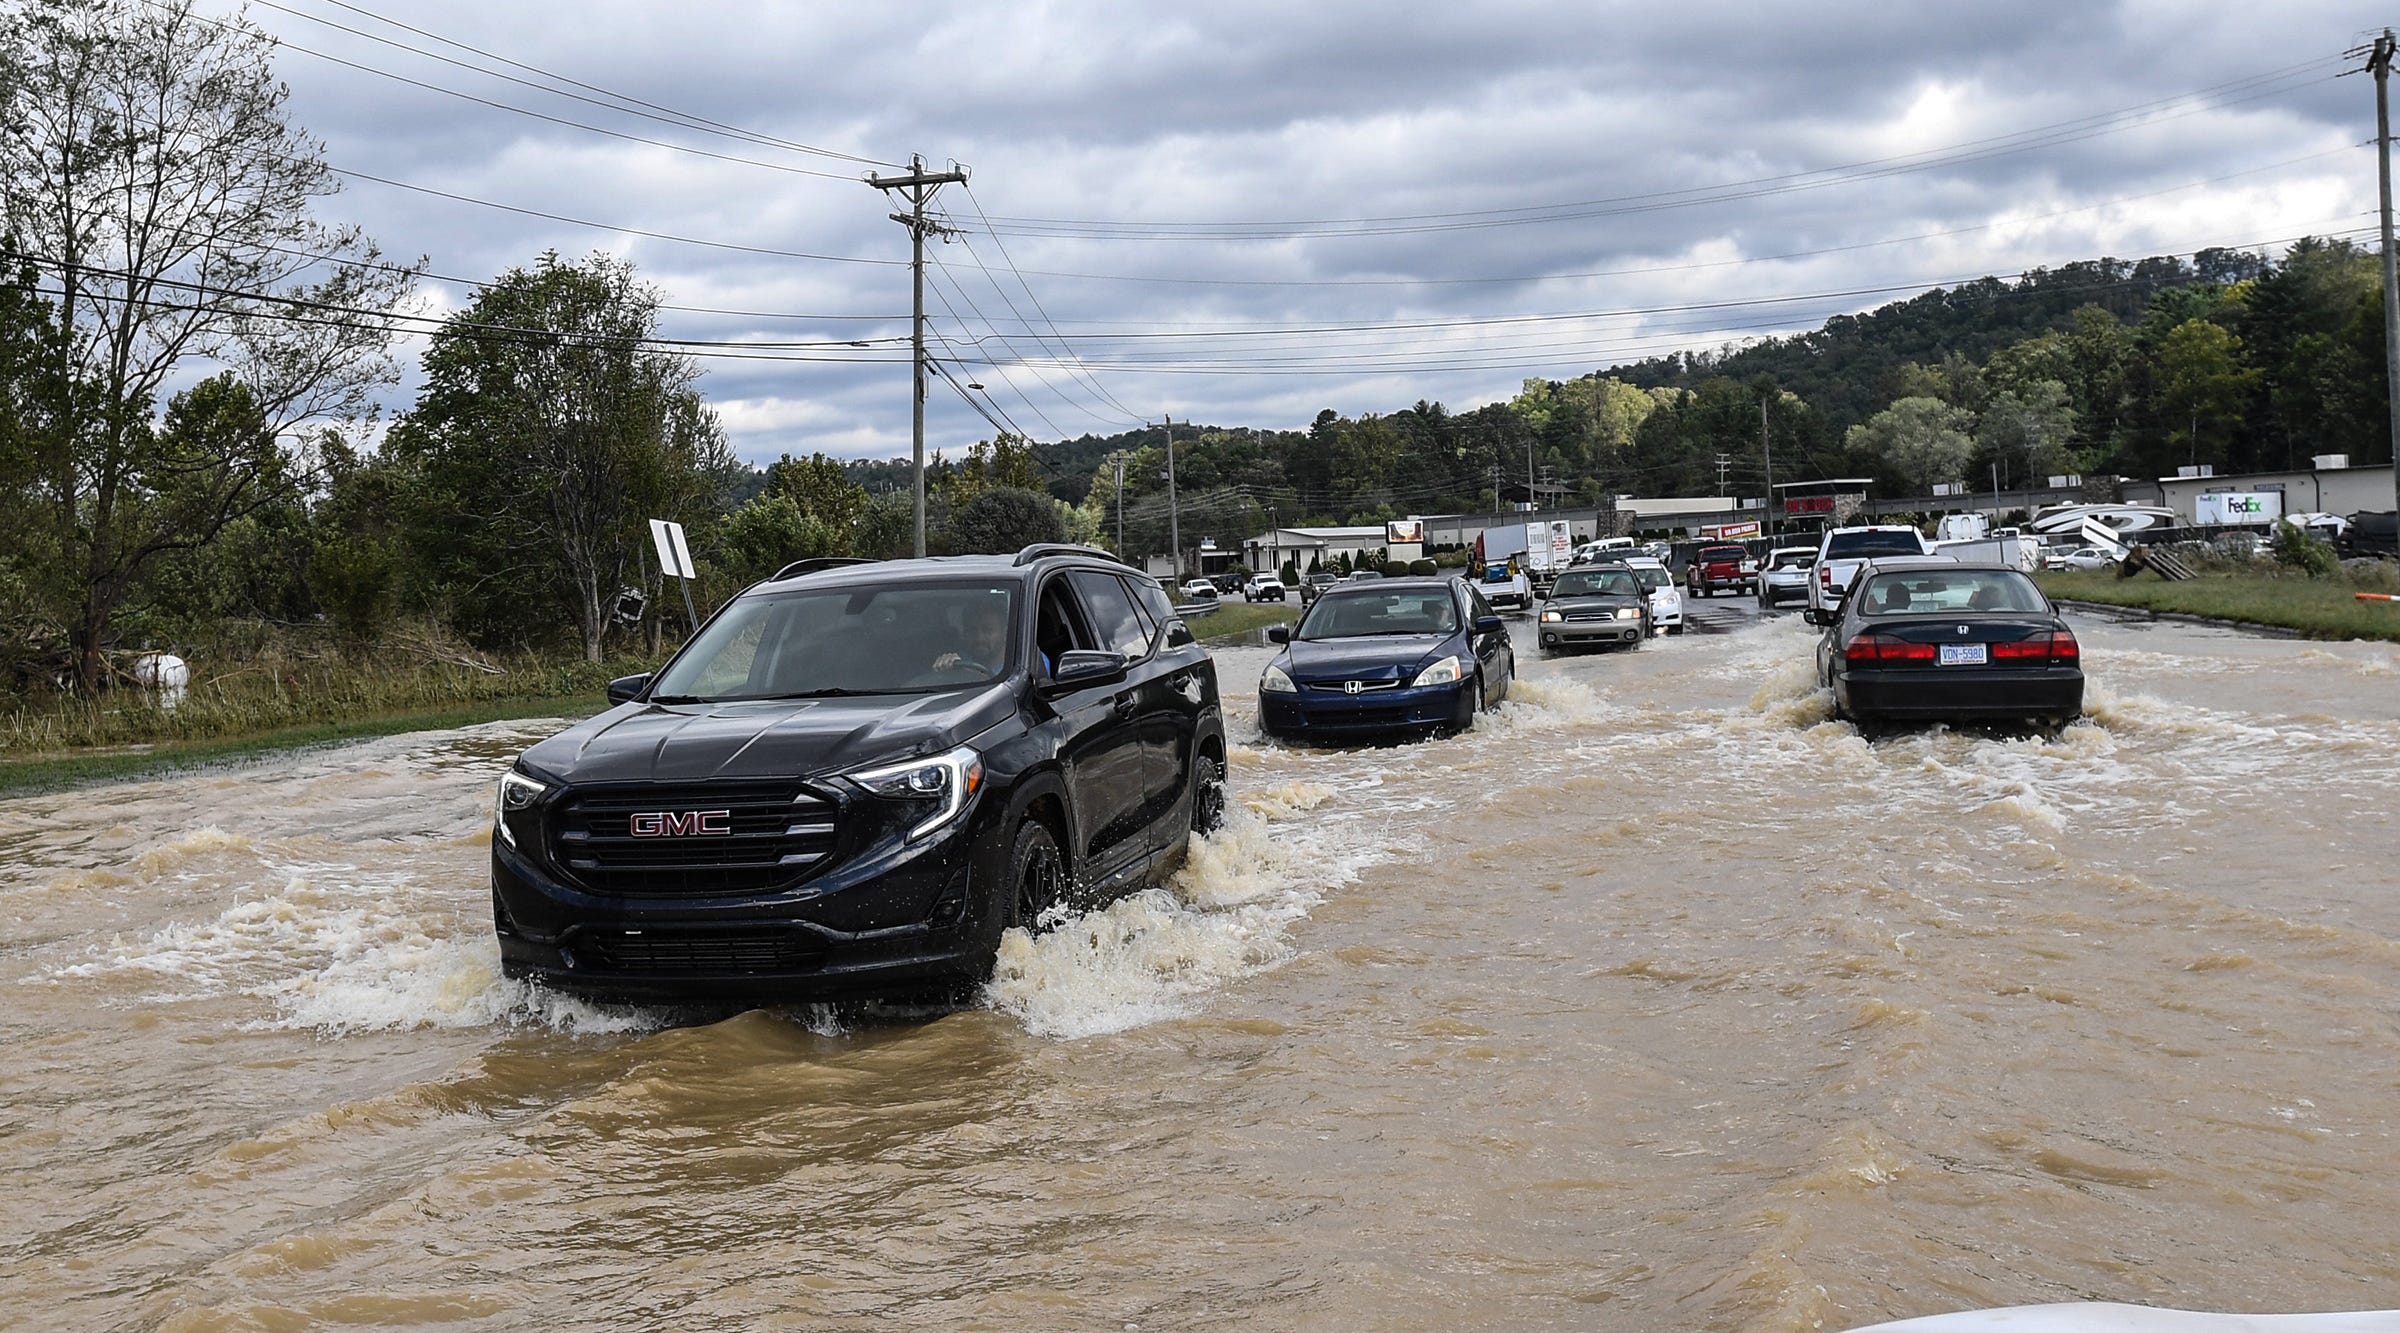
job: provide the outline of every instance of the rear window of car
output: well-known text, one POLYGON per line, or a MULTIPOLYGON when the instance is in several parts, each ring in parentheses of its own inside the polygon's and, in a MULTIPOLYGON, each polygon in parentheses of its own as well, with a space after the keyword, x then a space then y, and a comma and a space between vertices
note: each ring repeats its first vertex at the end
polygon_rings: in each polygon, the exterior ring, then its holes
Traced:
POLYGON ((2050 609, 2044 596, 2030 579, 2015 570, 1894 570, 1873 575, 1861 594, 1866 613, 1870 616, 1912 614, 1940 615, 1977 612, 2004 613, 2044 613, 2050 609))
POLYGON ((1828 537, 1824 554, 1828 557, 1839 557, 1925 553, 1925 547, 1919 535, 1913 531, 1901 530, 1838 532, 1828 537))

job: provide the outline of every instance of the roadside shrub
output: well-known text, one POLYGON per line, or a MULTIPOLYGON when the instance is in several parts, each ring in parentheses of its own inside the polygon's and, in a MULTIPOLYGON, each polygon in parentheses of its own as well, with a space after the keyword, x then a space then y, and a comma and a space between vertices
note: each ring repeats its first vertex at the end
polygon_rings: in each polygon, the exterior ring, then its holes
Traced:
POLYGON ((2279 564, 2303 573, 2313 579, 2328 578, 2340 567, 2331 545, 2286 520, 2275 524, 2272 540, 2273 557, 2279 564))
POLYGON ((2385 559, 2356 558, 2341 562, 2341 568, 2346 581, 2356 590, 2391 593, 2400 593, 2400 562, 2385 559))
POLYGON ((1409 565, 1408 571, 1411 575, 1426 576, 1437 574, 1440 567, 1436 559, 1420 559, 1412 561, 1409 565))

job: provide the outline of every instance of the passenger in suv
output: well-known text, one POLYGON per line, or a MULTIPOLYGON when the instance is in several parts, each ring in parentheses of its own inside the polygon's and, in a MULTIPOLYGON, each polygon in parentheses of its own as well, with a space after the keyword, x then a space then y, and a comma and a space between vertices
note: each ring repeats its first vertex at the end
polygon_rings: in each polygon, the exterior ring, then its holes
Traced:
POLYGON ((500 784, 491 857, 495 922, 505 974, 599 997, 672 1000, 780 1000, 958 992, 989 974, 1003 930, 1036 927, 1051 907, 1095 904, 1165 876, 1223 815, 1225 739, 1215 671, 1157 582, 1088 547, 1030 546, 1017 555, 890 561, 802 561, 729 601, 658 673, 611 682, 611 709, 527 750, 500 784))

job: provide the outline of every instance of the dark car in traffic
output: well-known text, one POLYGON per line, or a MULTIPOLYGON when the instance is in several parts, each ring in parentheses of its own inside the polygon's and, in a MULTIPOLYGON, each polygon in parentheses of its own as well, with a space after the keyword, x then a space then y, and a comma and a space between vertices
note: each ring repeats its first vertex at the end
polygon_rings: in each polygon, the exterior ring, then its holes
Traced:
POLYGON ((1270 628, 1270 639, 1285 646, 1263 671, 1260 686, 1261 729, 1272 738, 1329 738, 1400 732, 1468 729, 1479 711, 1499 704, 1514 677, 1514 654, 1503 622, 1472 586, 1456 579, 1400 578, 1344 584, 1324 591, 1293 626, 1270 628))
POLYGON ((989 974, 1004 930, 1037 927, 1053 907, 1093 904, 1164 876, 1222 815, 1225 744, 1215 671, 1157 582, 1093 549, 1048 545, 1007 556, 798 563, 730 600, 656 673, 611 682, 612 708, 526 750, 500 784, 492 849, 493 911, 504 973, 584 995, 681 1001, 780 1000, 959 992, 989 974))
POLYGON ((1653 631, 1647 593, 1633 571, 1621 563, 1579 565, 1558 574, 1536 618, 1539 645, 1544 651, 1589 646, 1608 648, 1637 648, 1653 631))
POLYGON ((2011 568, 1962 564, 1935 557, 1900 557, 1862 563, 1817 649, 1818 679, 1833 692, 1835 713, 1869 727, 1892 723, 1931 721, 2012 723, 2059 729, 2081 714, 2084 686, 2079 641, 2037 585, 2023 573, 2011 568))

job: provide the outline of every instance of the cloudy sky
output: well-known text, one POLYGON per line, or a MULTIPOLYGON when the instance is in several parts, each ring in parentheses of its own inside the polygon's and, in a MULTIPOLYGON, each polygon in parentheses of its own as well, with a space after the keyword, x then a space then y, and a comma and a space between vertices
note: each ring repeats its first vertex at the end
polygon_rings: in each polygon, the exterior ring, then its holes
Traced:
POLYGON ((928 444, 955 450, 1005 424, 1039 440, 1114 432, 1159 418, 1276 428, 1436 400, 1461 410, 1513 394, 1519 381, 1802 328, 1943 283, 2090 258, 2260 246, 2373 226, 2373 86, 2343 54, 2395 16, 2361 4, 2010 0, 2008 4, 1426 3, 779 3, 516 0, 250 0, 249 19, 278 38, 293 111, 351 182, 324 215, 363 224, 389 254, 428 261, 421 308, 457 310, 480 281, 549 250, 624 256, 663 296, 662 335, 714 342, 703 385, 742 457, 905 455, 909 442, 907 234, 866 174, 964 167, 932 209, 958 235, 928 249, 932 353, 951 377, 928 397, 928 444))

